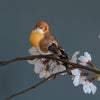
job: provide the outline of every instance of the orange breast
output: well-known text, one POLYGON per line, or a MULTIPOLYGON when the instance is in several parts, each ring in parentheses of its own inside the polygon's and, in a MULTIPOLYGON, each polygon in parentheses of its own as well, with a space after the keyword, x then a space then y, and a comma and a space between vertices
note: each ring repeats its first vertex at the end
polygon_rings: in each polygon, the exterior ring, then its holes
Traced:
POLYGON ((32 32, 30 36, 30 41, 34 47, 38 50, 39 48, 39 44, 40 40, 44 38, 44 37, 43 33, 37 32, 32 32))

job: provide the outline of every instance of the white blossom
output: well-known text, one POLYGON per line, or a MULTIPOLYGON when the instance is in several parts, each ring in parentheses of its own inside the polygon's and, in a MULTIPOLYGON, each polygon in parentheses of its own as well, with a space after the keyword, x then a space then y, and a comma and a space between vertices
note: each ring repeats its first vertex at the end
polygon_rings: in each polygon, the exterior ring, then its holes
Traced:
MULTIPOLYGON (((81 71, 78 69, 75 69, 71 70, 73 77, 73 82, 74 86, 78 86, 79 84, 80 75, 81 71)), ((70 61, 70 62, 75 63, 77 63, 77 56, 79 53, 79 51, 78 51, 74 53, 70 61)))
POLYGON ((36 73, 40 73, 42 70, 44 66, 44 65, 39 62, 37 63, 38 62, 34 63, 34 72, 36 73))
MULTIPOLYGON (((45 77, 46 78, 50 76, 52 72, 49 68, 48 69, 46 65, 48 64, 43 64, 43 61, 45 61, 45 59, 41 59, 43 60, 39 60, 34 63, 34 72, 39 74, 39 78, 41 78, 45 77)), ((50 66, 50 63, 49 64, 50 66)))
POLYGON ((86 66, 88 62, 92 60, 91 56, 87 51, 86 53, 85 51, 84 56, 80 56, 78 59, 82 62, 79 64, 86 66))
POLYGON ((98 38, 100 38, 100 35, 98 35, 98 38))
MULTIPOLYGON (((39 55, 39 54, 35 47, 31 47, 29 50, 29 53, 32 55, 39 55)), ((36 59, 32 60, 28 60, 27 59, 28 63, 33 64, 38 60, 36 59)))
POLYGON ((31 47, 29 50, 29 53, 32 55, 39 55, 39 53, 36 49, 35 47, 31 47))
MULTIPOLYGON (((53 69, 53 74, 59 72, 66 70, 65 66, 61 65, 62 64, 57 64, 57 62, 53 62, 51 65, 51 68, 49 69, 53 69)), ((65 73, 60 74, 63 75, 67 73, 65 73)))
POLYGON ((29 64, 35 64, 36 61, 37 63, 37 59, 33 59, 35 60, 27 60, 29 64))
MULTIPOLYGON (((45 77, 46 78, 50 76, 52 72, 51 71, 48 67, 48 71, 45 64, 42 63, 47 59, 42 58, 40 59, 28 60, 28 63, 33 64, 34 64, 34 72, 39 74, 39 78, 41 78, 45 77)), ((32 55, 39 55, 39 52, 33 47, 29 49, 29 53, 32 55)))
POLYGON ((96 93, 97 88, 93 83, 88 81, 89 80, 85 80, 88 79, 84 76, 83 75, 80 79, 80 84, 84 85, 83 86, 83 89, 84 93, 89 94, 91 93, 94 94, 96 93))
POLYGON ((84 93, 89 94, 91 93, 94 94, 96 93, 97 88, 93 83, 86 80, 87 78, 83 76, 80 76, 80 71, 78 70, 75 71, 74 69, 74 73, 72 70, 73 74, 74 75, 75 75, 73 82, 74 86, 77 86, 81 84, 83 85, 83 89, 84 93))
MULTIPOLYGON (((34 72, 39 74, 39 78, 43 78, 43 77, 47 78, 48 77, 53 73, 53 74, 59 72, 66 70, 66 67, 64 65, 63 66, 61 62, 57 63, 59 62, 52 62, 52 64, 50 65, 51 62, 49 62, 50 68, 47 68, 46 64, 42 64, 44 63, 42 62, 46 60, 42 58, 43 59, 39 59, 29 60, 27 61, 31 64, 34 64, 34 72)), ((81 72, 78 68, 76 69, 71 70, 72 75, 73 79, 73 83, 75 87, 76 86, 83 85, 83 89, 84 93, 89 94, 91 93, 94 94, 96 93, 97 87, 91 82, 89 82, 85 76, 81 76, 81 72)), ((92 60, 90 59, 92 59, 90 54, 87 52, 86 53, 85 51, 84 56, 80 56, 78 59, 79 60, 82 62, 79 64, 86 65, 87 65, 88 62, 92 60)), ((77 55, 79 54, 79 51, 78 51, 74 53, 72 57, 69 61, 73 63, 77 63, 77 55)), ((39 55, 38 51, 33 47, 29 49, 30 54, 33 55, 39 55)), ((67 73, 63 73, 62 75, 66 74, 67 73)))
MULTIPOLYGON (((91 83, 87 80, 85 79, 88 79, 84 76, 79 75, 81 74, 81 71, 78 69, 74 69, 72 70, 71 70, 73 77, 73 82, 74 86, 83 85, 83 89, 84 93, 89 94, 91 93, 94 94, 96 93, 97 88, 91 81, 91 83)), ((79 59, 80 60, 82 65, 86 65, 88 61, 91 61, 91 55, 87 52, 85 52, 83 57, 82 55, 79 59)), ((79 53, 80 52, 75 52, 72 57, 70 61, 70 62, 77 63, 77 56, 79 53)))
POLYGON ((46 70, 46 68, 43 68, 41 72, 39 74, 39 78, 41 78, 45 77, 46 78, 50 76, 51 74, 51 70, 46 70))
POLYGON ((71 71, 74 76, 73 81, 74 86, 83 85, 83 89, 84 93, 89 94, 91 93, 94 94, 96 93, 97 88, 93 83, 88 81, 89 80, 85 80, 88 79, 84 76, 82 76, 80 75, 81 71, 77 69, 75 69, 71 71))
POLYGON ((74 86, 78 86, 80 83, 80 76, 81 78, 80 73, 82 72, 78 69, 75 69, 71 70, 73 77, 73 82, 74 86))
POLYGON ((84 93, 89 94, 92 92, 92 94, 95 94, 97 89, 97 87, 92 83, 90 83, 87 81, 83 83, 83 89, 84 93))
POLYGON ((39 74, 39 78, 41 78, 45 77, 46 78, 51 75, 52 72, 51 71, 48 67, 48 69, 46 68, 47 66, 42 63, 43 62, 38 61, 34 63, 34 72, 39 74))
POLYGON ((68 60, 73 63, 77 63, 77 56, 79 53, 79 51, 76 51, 73 55, 71 59, 72 60, 68 60))

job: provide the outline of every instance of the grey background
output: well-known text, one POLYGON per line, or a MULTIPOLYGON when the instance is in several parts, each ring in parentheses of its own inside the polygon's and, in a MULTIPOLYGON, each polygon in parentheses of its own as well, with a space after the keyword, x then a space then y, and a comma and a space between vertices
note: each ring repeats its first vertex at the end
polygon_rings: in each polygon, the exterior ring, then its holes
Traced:
MULTIPOLYGON (((64 49, 68 51, 69 57, 76 51, 80 51, 81 54, 87 51, 92 55, 93 59, 93 63, 100 68, 100 40, 98 36, 100 32, 100 0, 54 0, 4 0, 0 0, 0 60, 8 60, 17 57, 25 56, 29 56, 30 55, 28 51, 28 49, 32 46, 30 42, 29 41, 29 37, 32 30, 36 22, 41 21, 45 21, 49 24, 50 28, 50 32, 54 35, 64 49)), ((96 86, 97 84, 98 89, 95 95, 87 95, 83 93, 82 86, 74 87, 72 83, 71 77, 69 77, 65 75, 66 76, 59 76, 56 80, 52 80, 48 81, 37 88, 28 92, 18 96, 10 100, 81 100, 94 100, 94 99, 98 100, 100 95, 100 82, 96 81, 94 82, 96 86)), ((22 90, 26 89, 34 84, 38 83, 40 80, 37 75, 33 72, 33 66, 27 63, 27 61, 18 61, 20 62, 15 62, 6 66, 0 67, 0 100, 4 100, 7 97, 22 90)))

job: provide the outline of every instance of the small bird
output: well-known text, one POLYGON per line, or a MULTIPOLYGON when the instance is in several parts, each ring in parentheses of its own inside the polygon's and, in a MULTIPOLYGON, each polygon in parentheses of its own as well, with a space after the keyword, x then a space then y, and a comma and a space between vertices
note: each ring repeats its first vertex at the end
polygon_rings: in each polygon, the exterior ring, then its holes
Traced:
POLYGON ((39 53, 44 55, 49 54, 54 54, 58 56, 59 57, 65 59, 63 58, 68 59, 68 57, 64 50, 65 49, 63 49, 58 45, 60 44, 56 41, 55 37, 52 37, 54 36, 50 34, 49 30, 49 26, 46 22, 40 21, 41 22, 37 22, 33 29, 32 33, 31 31, 30 40, 31 44, 36 48, 39 53))

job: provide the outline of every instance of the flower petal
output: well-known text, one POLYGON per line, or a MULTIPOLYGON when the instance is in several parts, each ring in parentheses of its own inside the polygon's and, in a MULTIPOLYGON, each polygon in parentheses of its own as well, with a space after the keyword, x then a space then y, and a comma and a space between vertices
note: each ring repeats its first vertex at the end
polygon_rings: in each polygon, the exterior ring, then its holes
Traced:
POLYGON ((91 84, 91 89, 93 96, 96 92, 97 88, 92 82, 91 84))
POLYGON ((46 71, 45 78, 49 77, 51 75, 51 71, 46 71))
POLYGON ((39 78, 41 78, 45 77, 45 71, 44 69, 41 73, 40 71, 39 78))
POLYGON ((74 86, 78 86, 79 84, 79 82, 80 76, 75 76, 74 81, 73 82, 74 86))
POLYGON ((50 69, 52 69, 57 66, 57 63, 56 62, 52 62, 50 69))
POLYGON ((53 70, 53 74, 58 72, 58 67, 56 66, 53 70))
POLYGON ((35 60, 28 60, 27 59, 28 63, 32 64, 35 64, 37 60, 38 59, 33 59, 35 60))
POLYGON ((79 69, 75 69, 71 70, 71 71, 73 75, 78 75, 79 76, 81 72, 79 69))
POLYGON ((65 66, 61 65, 60 65, 58 69, 59 71, 60 72, 66 70, 65 66))
POLYGON ((88 64, 86 63, 84 63, 82 62, 78 64, 85 66, 88 64))
POLYGON ((91 59, 91 55, 87 52, 85 52, 84 55, 87 59, 91 61, 92 57, 91 59))
POLYGON ((77 59, 80 60, 82 62, 87 63, 88 61, 88 59, 83 56, 81 56, 77 59))
POLYGON ((34 72, 36 73, 40 73, 42 69, 43 68, 37 67, 39 66, 34 66, 34 72))
POLYGON ((74 53, 70 61, 70 62, 77 63, 77 56, 79 53, 79 51, 78 51, 74 53))
POLYGON ((29 50, 29 53, 32 55, 38 55, 39 54, 35 47, 31 47, 29 50))

